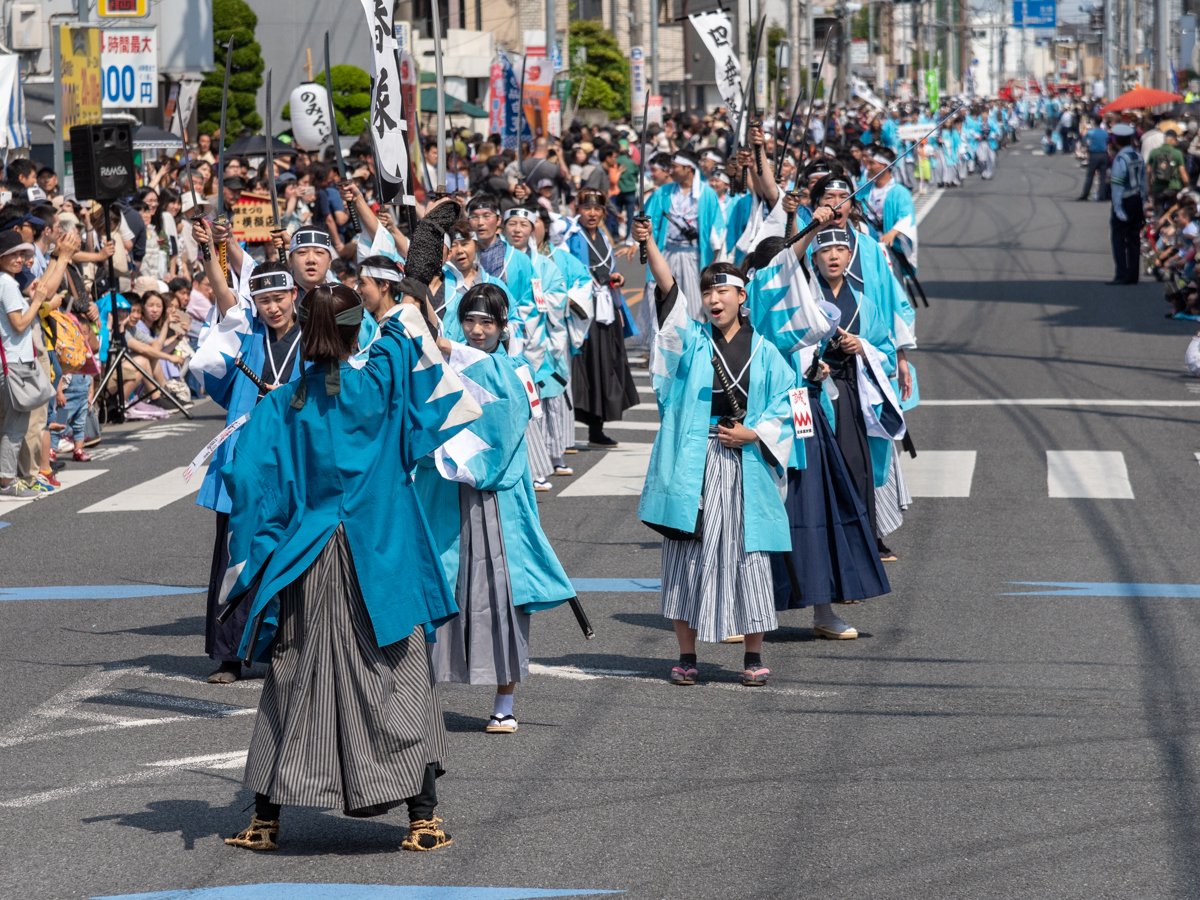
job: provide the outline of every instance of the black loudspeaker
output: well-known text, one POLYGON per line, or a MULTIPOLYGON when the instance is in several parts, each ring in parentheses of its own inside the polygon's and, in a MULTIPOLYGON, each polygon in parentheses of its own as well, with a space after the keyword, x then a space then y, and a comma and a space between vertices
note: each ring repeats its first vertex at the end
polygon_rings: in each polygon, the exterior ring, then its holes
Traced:
POLYGON ((90 124, 71 127, 70 140, 76 197, 83 200, 114 201, 133 194, 137 188, 132 142, 132 127, 126 124, 90 124))

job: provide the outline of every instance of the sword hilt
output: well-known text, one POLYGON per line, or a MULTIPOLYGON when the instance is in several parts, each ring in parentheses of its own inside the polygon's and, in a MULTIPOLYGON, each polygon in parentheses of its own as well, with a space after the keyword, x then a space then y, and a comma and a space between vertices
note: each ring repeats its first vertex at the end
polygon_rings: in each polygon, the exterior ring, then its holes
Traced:
POLYGON ((222 242, 219 246, 219 262, 224 276, 227 282, 229 276, 228 253, 226 243, 222 242))
POLYGON ((353 201, 347 205, 347 211, 351 227, 354 234, 358 234, 362 232, 362 226, 354 203, 353 201))
MULTIPOLYGON (((761 178, 763 174, 763 166, 762 143, 755 143, 754 147, 756 170, 756 174, 761 178)), ((756 127, 761 127, 761 121, 758 122, 756 127)))
MULTIPOLYGON (((643 241, 644 242, 639 242, 639 260, 641 265, 646 265, 648 261, 648 252, 647 243, 643 241)), ((645 214, 635 217, 634 221, 639 223, 651 221, 645 214)))

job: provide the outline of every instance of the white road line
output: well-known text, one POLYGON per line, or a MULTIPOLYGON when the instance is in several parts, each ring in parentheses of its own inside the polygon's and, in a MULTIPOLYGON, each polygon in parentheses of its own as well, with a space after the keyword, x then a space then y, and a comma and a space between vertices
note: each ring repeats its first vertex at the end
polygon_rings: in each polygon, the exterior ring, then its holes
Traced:
POLYGON ((914 497, 969 497, 976 463, 977 451, 935 451, 921 450, 915 459, 905 455, 901 460, 901 468, 910 493, 914 497))
POLYGON ((116 444, 108 447, 97 447, 89 451, 93 461, 104 461, 126 453, 137 452, 139 447, 129 444, 116 444))
POLYGON ((46 502, 71 487, 76 486, 108 472, 108 469, 71 469, 62 471, 58 476, 62 486, 50 493, 42 496, 41 500, 28 500, 6 501, 0 502, 0 517, 35 502, 46 502))
POLYGON ((603 458, 561 492, 560 496, 568 497, 589 496, 637 496, 641 494, 653 444, 623 443, 619 449, 606 452, 603 458))
POLYGON ((1047 451, 1047 485, 1049 498, 1089 498, 1134 499, 1134 494, 1129 479, 1123 453, 1119 451, 1047 451))
POLYGON ((207 467, 197 472, 190 482, 185 482, 182 476, 186 467, 180 467, 171 470, 164 474, 111 496, 97 503, 80 510, 80 514, 89 513, 120 511, 136 511, 157 510, 197 492, 201 486, 207 467))
MULTIPOLYGON (((605 430, 619 430, 650 431, 655 432, 659 431, 661 426, 659 422, 610 421, 612 422, 606 422, 604 426, 605 430)), ((576 423, 576 427, 586 429, 587 426, 581 423, 576 423)))
POLYGON ((915 205, 920 206, 915 215, 915 223, 918 227, 945 192, 945 188, 936 190, 930 195, 926 195, 929 199, 922 205, 919 200, 915 205))
POLYGON ((200 423, 182 421, 154 426, 149 426, 129 433, 128 438, 135 440, 154 440, 186 434, 202 427, 200 423))
POLYGON ((650 411, 657 412, 658 410, 657 402, 641 402, 629 408, 629 411, 650 411))
POLYGON ((649 386, 642 386, 638 385, 637 389, 640 395, 648 396, 653 398, 656 396, 653 388, 649 386))
MULTIPOLYGON (((604 678, 614 678, 675 688, 666 678, 652 678, 632 670, 612 670, 570 666, 551 666, 530 662, 529 667, 530 674, 543 675, 574 680, 596 680, 604 678)), ((834 696, 837 692, 784 688, 777 688, 766 686, 753 689, 757 693, 782 694, 817 698, 821 697, 834 696)), ((743 693, 748 690, 746 687, 729 683, 715 682, 701 682, 695 687, 737 691, 743 693)))
POLYGON ((246 758, 246 750, 232 753, 220 753, 202 756, 160 761, 142 764, 148 769, 123 775, 97 779, 66 787, 36 793, 0 802, 0 808, 25 808, 80 794, 152 780, 177 769, 199 769, 218 770, 244 768, 246 758))
POLYGON ((921 399, 920 406, 966 407, 981 406, 1096 406, 1119 407, 1165 407, 1188 408, 1200 407, 1200 401, 1184 400, 1114 399, 1042 398, 987 398, 983 399, 949 400, 921 399))

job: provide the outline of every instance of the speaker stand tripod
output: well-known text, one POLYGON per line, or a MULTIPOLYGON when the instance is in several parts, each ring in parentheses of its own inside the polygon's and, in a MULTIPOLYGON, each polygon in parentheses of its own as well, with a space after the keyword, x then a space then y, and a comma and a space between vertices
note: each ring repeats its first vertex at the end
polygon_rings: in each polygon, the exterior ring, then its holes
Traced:
MULTIPOLYGON (((149 384, 155 385, 159 393, 173 404, 188 420, 194 417, 170 391, 156 381, 152 375, 133 359, 126 343, 124 328, 117 325, 116 290, 117 284, 112 256, 108 260, 109 306, 112 322, 109 345, 108 368, 95 392, 95 397, 102 397, 105 389, 115 375, 118 400, 115 411, 109 420, 113 425, 125 422, 125 414, 135 401, 126 401, 122 363, 127 362, 144 377, 149 384), (117 353, 111 353, 115 347, 117 353)), ((102 203, 105 219, 105 232, 106 242, 111 239, 111 201, 102 203)))

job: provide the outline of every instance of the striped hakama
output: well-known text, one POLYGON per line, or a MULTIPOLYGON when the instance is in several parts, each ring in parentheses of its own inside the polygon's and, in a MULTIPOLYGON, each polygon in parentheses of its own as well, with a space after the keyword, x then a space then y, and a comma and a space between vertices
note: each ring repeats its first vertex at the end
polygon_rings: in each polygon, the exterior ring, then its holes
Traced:
POLYGON ((566 450, 575 447, 575 430, 574 413, 568 400, 571 388, 569 379, 564 393, 544 401, 549 454, 554 459, 561 458, 566 450))
POLYGON ((713 425, 710 430, 702 494, 703 519, 701 540, 678 541, 664 537, 662 553, 662 616, 686 621, 701 641, 719 642, 732 635, 771 631, 777 629, 770 559, 768 552, 746 552, 745 545, 741 450, 722 448, 713 425))
POLYGON ((429 655, 436 682, 501 685, 525 680, 529 673, 529 615, 514 608, 496 493, 479 491, 464 484, 459 484, 460 520, 459 564, 455 598, 460 611, 457 616, 439 627, 429 655))
POLYGON ((553 468, 549 446, 549 437, 546 418, 547 410, 544 402, 542 406, 543 415, 539 417, 531 417, 526 429, 526 445, 530 469, 532 476, 535 481, 543 480, 553 473, 553 468))
POLYGON ((380 649, 362 596, 345 531, 340 525, 318 557, 300 578, 280 592, 279 622, 248 755, 244 786, 276 804, 338 808, 355 817, 377 816, 424 790, 427 764, 433 763, 439 774, 446 755, 446 737, 442 714, 431 679, 425 643, 420 632, 380 649))
POLYGON ((890 470, 887 481, 883 486, 875 489, 878 537, 883 537, 898 529, 903 523, 903 513, 911 504, 911 498, 899 463, 900 447, 897 442, 893 447, 890 470))

